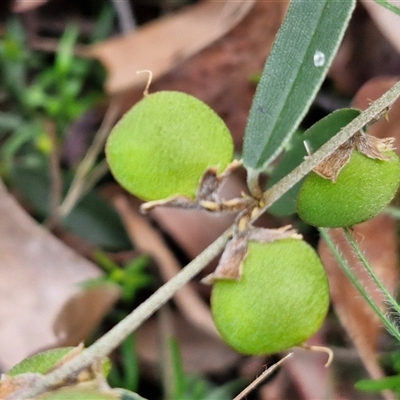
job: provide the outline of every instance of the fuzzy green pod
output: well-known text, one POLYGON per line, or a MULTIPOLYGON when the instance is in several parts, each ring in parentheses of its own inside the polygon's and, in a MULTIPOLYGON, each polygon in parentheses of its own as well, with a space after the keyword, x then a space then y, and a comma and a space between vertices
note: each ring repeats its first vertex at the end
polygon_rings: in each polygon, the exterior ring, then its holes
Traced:
POLYGON ((6 375, 13 376, 19 375, 25 373, 36 373, 45 374, 58 363, 61 359, 74 350, 74 347, 62 347, 48 350, 35 354, 23 360, 8 371, 6 375))
POLYGON ((297 203, 297 212, 301 219, 310 225, 322 227, 348 227, 365 221, 375 216, 384 209, 396 194, 400 181, 400 158, 392 151, 384 153, 390 157, 389 161, 370 158, 354 150, 350 160, 340 172, 335 182, 324 178, 312 171, 305 180, 299 192, 297 203))
POLYGON ((212 291, 211 304, 213 317, 218 330, 225 341, 240 353, 254 355, 272 354, 301 344, 315 333, 324 321, 329 305, 329 291, 326 274, 322 264, 314 249, 305 242, 297 239, 284 239, 268 243, 250 242, 243 266, 243 272, 240 281, 222 279, 215 281, 212 291))
POLYGON ((234 147, 231 135, 223 120, 207 105, 193 96, 181 92, 169 91, 160 91, 146 96, 127 112, 113 129, 106 144, 106 156, 111 172, 119 183, 128 191, 145 200, 158 200, 177 195, 182 195, 194 199, 201 179, 207 169, 213 167, 219 172, 223 172, 232 160, 234 147))

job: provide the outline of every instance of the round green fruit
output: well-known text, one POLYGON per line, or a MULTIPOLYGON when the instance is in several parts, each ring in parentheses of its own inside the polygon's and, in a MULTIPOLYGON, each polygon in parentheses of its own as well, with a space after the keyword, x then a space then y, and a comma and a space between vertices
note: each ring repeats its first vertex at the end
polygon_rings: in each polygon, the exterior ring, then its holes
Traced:
POLYGON ((145 97, 126 113, 111 132, 106 145, 107 160, 112 173, 118 182, 131 193, 145 200, 158 200, 177 195, 183 195, 194 199, 198 186, 204 173, 208 168, 215 167, 218 172, 223 172, 232 160, 234 151, 232 138, 227 127, 221 118, 203 102, 188 94, 172 91, 161 91, 145 97))
POLYGON ((250 242, 247 255, 243 265, 243 273, 240 281, 224 280, 217 280, 212 288, 211 306, 215 324, 222 337, 231 347, 244 354, 259 355, 275 353, 301 344, 315 333, 324 321, 329 305, 329 292, 326 273, 316 252, 306 242, 296 239, 284 239, 269 243, 250 242))
POLYGON ((301 219, 310 225, 322 227, 348 227, 365 221, 377 215, 392 200, 396 193, 400 182, 400 158, 392 151, 385 153, 390 156, 390 160, 384 161, 367 157, 355 150, 352 155, 349 163, 345 165, 338 175, 336 182, 324 178, 312 171, 305 180, 299 192, 297 203, 297 210, 301 219))

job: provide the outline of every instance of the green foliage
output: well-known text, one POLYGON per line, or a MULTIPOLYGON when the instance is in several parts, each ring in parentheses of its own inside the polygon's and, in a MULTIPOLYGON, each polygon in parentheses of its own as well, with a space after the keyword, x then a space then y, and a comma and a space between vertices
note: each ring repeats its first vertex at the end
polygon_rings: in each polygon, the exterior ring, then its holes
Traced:
POLYGON ((24 33, 21 25, 16 18, 8 22, 5 36, 0 42, 0 61, 1 83, 4 91, 0 105, 8 112, 0 113, 0 135, 7 135, 1 154, 6 167, 9 168, 11 160, 17 153, 28 154, 35 152, 43 153, 45 157, 52 151, 44 126, 46 120, 51 119, 55 124, 56 132, 61 136, 71 122, 98 103, 103 96, 101 86, 104 75, 102 69, 91 60, 78 58, 74 55, 73 51, 78 39, 78 29, 72 25, 67 28, 60 41, 53 64, 48 65, 44 55, 30 50, 26 46, 24 33), (90 80, 91 90, 85 87, 90 80))
POLYGON ((135 339, 133 335, 131 335, 123 341, 118 351, 120 355, 121 361, 121 368, 117 368, 115 364, 113 366, 108 377, 108 381, 111 386, 125 389, 131 391, 136 391, 138 386, 139 378, 139 361, 136 352, 136 348, 135 339))
POLYGON ((121 299, 126 302, 130 302, 134 299, 137 292, 139 290, 150 285, 153 281, 151 275, 145 271, 149 261, 149 257, 144 255, 138 257, 129 262, 122 268, 110 259, 107 254, 99 250, 94 253, 95 260, 98 264, 107 273, 103 277, 92 280, 86 281, 85 286, 95 284, 98 282, 111 282, 120 286, 122 290, 121 299))
POLYGON ((400 352, 394 352, 390 354, 390 363, 392 367, 396 373, 396 375, 386 377, 379 379, 366 379, 358 381, 355 385, 356 389, 366 392, 380 392, 386 390, 390 390, 394 391, 398 395, 400 395, 400 352))
POLYGON ((286 17, 279 31, 272 50, 265 65, 252 105, 244 138, 243 159, 245 167, 251 171, 263 171, 268 165, 279 153, 295 131, 307 111, 325 76, 336 52, 348 23, 352 11, 355 5, 355 1, 349 0, 345 2, 326 0, 303 2, 305 1, 293 0, 290 4, 286 17))

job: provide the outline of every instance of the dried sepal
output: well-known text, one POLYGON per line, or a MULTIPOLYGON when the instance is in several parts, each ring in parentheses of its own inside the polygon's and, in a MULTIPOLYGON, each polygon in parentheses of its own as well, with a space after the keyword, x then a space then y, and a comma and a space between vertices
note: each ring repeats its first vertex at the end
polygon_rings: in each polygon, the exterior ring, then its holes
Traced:
POLYGON ((250 231, 248 236, 249 240, 258 242, 263 243, 269 243, 273 242, 277 240, 287 239, 291 238, 292 239, 297 239, 302 240, 302 235, 298 233, 294 228, 293 230, 291 225, 287 225, 277 229, 273 229, 259 228, 253 227, 250 231))
POLYGON ((202 282, 206 284, 213 284, 216 279, 222 279, 241 280, 243 262, 247 254, 248 246, 248 231, 245 230, 238 233, 228 242, 216 268, 214 272, 202 279, 202 282))
POLYGON ((345 165, 349 163, 352 154, 355 149, 366 156, 372 159, 377 159, 389 162, 390 158, 386 153, 386 152, 394 150, 393 141, 394 143, 394 138, 386 138, 382 139, 366 134, 363 132, 359 132, 343 144, 334 152, 315 167, 313 171, 325 179, 329 179, 334 182, 336 181, 339 174, 345 165))
POLYGON ((160 200, 151 201, 144 203, 140 206, 140 211, 145 214, 155 208, 160 206, 169 207, 181 208, 186 209, 190 209, 199 208, 197 202, 188 197, 184 196, 173 196, 168 198, 160 200))
POLYGON ((221 202, 214 202, 203 200, 198 202, 199 208, 207 211, 216 212, 228 212, 233 213, 240 212, 249 208, 251 208, 257 203, 253 198, 246 196, 241 198, 237 198, 221 202))
POLYGON ((15 376, 11 376, 4 374, 0 376, 0 399, 9 400, 14 400, 18 399, 18 394, 20 391, 28 389, 33 386, 39 384, 43 381, 44 377, 42 374, 34 373, 26 373, 19 375, 15 376))
POLYGON ((250 225, 246 214, 237 224, 238 229, 234 236, 228 243, 220 259, 219 263, 214 272, 204 278, 202 282, 207 284, 211 284, 220 279, 234 280, 239 281, 242 275, 243 263, 247 255, 248 247, 248 242, 271 243, 278 240, 287 239, 302 239, 302 235, 299 234, 289 225, 276 229, 270 229, 254 227, 250 225))
POLYGON ((218 196, 218 192, 225 178, 235 169, 241 165, 241 161, 235 160, 231 162, 223 173, 219 174, 217 168, 211 168, 207 169, 202 178, 198 188, 197 194, 195 199, 180 195, 174 196, 164 199, 147 202, 141 205, 140 209, 142 213, 147 213, 153 209, 160 206, 187 209, 195 209, 204 210, 212 212, 240 212, 255 203, 254 199, 245 195, 241 198, 234 199, 226 201, 221 201, 218 196))
POLYGON ((355 145, 358 151, 368 157, 374 159, 379 159, 385 161, 390 160, 390 156, 387 155, 386 152, 394 150, 393 141, 394 143, 394 138, 385 138, 381 139, 367 134, 360 133, 354 136, 355 145))
POLYGON ((218 174, 218 168, 210 168, 206 170, 202 178, 198 188, 196 197, 198 201, 202 200, 209 201, 219 202, 218 192, 225 178, 233 171, 243 164, 240 160, 233 160, 222 173, 218 174))
POLYGON ((338 147, 338 149, 316 166, 313 171, 325 179, 329 179, 335 182, 340 172, 343 168, 350 160, 352 153, 354 149, 354 141, 351 139, 338 147))

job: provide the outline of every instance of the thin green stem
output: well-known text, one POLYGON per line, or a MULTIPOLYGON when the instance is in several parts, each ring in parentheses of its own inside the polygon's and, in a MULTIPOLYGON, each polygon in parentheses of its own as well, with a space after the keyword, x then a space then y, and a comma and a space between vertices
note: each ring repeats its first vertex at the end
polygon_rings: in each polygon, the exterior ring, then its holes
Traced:
POLYGON ((367 272, 384 295, 385 299, 394 310, 400 314, 400 306, 395 299, 382 282, 371 267, 368 261, 359 247, 353 236, 348 228, 345 228, 344 231, 346 238, 354 250, 358 258, 359 258, 367 272))
POLYGON ((333 240, 328 232, 328 229, 324 228, 319 228, 320 233, 323 238, 345 274, 376 314, 380 319, 388 331, 400 342, 400 333, 397 328, 389 318, 385 315, 360 282, 355 275, 345 259, 343 258, 333 240))

